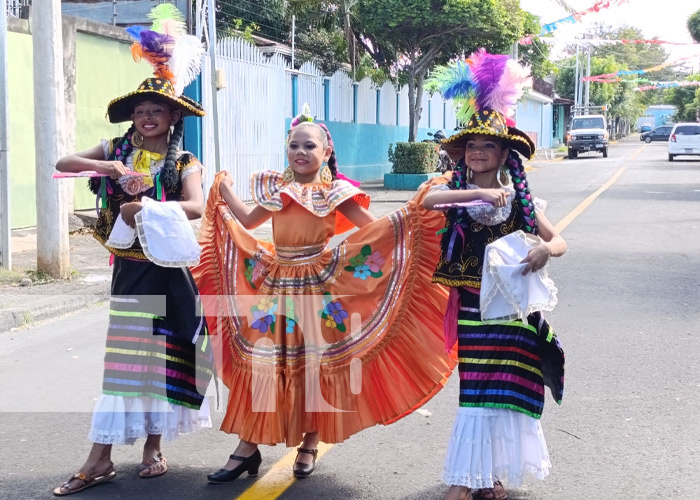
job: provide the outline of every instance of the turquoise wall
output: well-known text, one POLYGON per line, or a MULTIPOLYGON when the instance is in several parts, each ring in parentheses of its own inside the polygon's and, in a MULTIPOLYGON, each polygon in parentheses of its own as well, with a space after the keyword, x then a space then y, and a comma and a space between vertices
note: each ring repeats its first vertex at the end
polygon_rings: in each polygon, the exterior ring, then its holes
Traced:
MULTIPOLYGON (((328 128, 333 138, 340 171, 345 175, 351 178, 362 182, 382 180, 385 173, 391 172, 391 164, 388 158, 388 150, 389 144, 400 142, 406 142, 409 134, 408 127, 338 122, 324 122, 328 128)), ((427 132, 434 132, 438 129, 421 128, 418 132, 418 141, 428 138, 427 132)), ((288 130, 291 119, 286 119, 285 125, 288 130)))

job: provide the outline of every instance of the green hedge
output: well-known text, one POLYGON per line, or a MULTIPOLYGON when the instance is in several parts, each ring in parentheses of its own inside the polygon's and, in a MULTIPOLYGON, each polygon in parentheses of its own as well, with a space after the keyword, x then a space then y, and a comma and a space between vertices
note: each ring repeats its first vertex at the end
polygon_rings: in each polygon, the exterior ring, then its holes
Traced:
POLYGON ((389 145, 388 155, 389 159, 393 165, 391 172, 401 174, 421 174, 435 172, 439 157, 437 149, 438 145, 434 143, 421 142, 417 143, 400 142, 398 143, 389 145))

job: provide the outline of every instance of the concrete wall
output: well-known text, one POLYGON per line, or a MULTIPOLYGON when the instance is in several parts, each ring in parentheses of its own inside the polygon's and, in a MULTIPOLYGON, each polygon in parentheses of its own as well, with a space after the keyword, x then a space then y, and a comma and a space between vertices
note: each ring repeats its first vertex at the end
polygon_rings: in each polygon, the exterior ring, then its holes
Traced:
POLYGON ((36 217, 35 192, 35 170, 34 117, 32 36, 18 27, 16 31, 8 31, 8 44, 9 50, 8 59, 9 129, 8 133, 9 147, 10 211, 10 223, 12 228, 35 225, 36 217))
MULTIPOLYGON (((331 133, 335 145, 340 171, 345 175, 351 178, 362 182, 382 180, 385 173, 391 172, 391 164, 388 158, 388 150, 389 144, 408 141, 408 127, 337 122, 324 122, 331 133)), ((427 133, 438 130, 421 128, 418 132, 418 141, 428 138, 427 133)), ((287 118, 284 126, 288 129, 291 120, 287 118)))

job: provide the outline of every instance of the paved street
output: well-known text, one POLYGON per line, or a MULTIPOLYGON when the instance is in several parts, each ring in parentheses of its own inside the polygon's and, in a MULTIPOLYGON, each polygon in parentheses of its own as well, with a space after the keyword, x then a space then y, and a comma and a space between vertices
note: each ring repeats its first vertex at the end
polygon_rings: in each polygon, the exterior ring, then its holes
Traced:
MULTIPOLYGON (((643 144, 634 135, 611 147, 608 159, 596 153, 569 160, 533 163, 529 176, 533 193, 549 202, 547 214, 554 224, 573 212, 576 216, 563 231, 570 251, 551 265, 550 272, 559 289, 559 306, 549 317, 565 348, 567 357, 566 390, 561 408, 548 396, 543 423, 553 465, 552 473, 544 483, 529 479, 519 490, 508 490, 511 500, 575 500, 607 498, 695 500, 700 497, 700 287, 700 159, 667 161, 666 143, 643 144), (614 183, 581 211, 576 208, 621 170, 625 169, 614 183)), ((45 324, 0 335, 0 499, 49 499, 51 489, 69 476, 84 460, 90 445, 86 438, 93 405, 100 390, 107 308, 104 304, 45 324)), ((418 412, 389 427, 369 429, 332 448, 321 458, 319 469, 308 479, 294 483, 278 498, 287 499, 439 500, 446 489, 440 480, 443 457, 456 407, 458 384, 454 376, 446 388, 418 412)), ((276 498, 246 491, 255 481, 245 477, 229 485, 207 486, 205 474, 221 467, 237 440, 216 430, 224 413, 213 411, 214 428, 164 445, 171 470, 164 476, 144 482, 137 476, 141 441, 134 447, 116 447, 113 454, 118 476, 114 482, 79 493, 77 499, 195 499, 276 498)), ((263 464, 258 482, 291 450, 280 447, 262 447, 263 464)), ((382 215, 402 201, 390 194, 376 197, 375 212, 382 215)))

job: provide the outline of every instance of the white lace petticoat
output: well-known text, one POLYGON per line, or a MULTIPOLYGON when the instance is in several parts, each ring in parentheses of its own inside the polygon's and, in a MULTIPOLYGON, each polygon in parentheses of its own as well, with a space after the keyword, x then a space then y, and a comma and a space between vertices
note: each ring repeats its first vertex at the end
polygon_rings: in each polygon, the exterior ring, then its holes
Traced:
POLYGON ((544 479, 549 473, 551 465, 540 421, 522 413, 507 409, 491 408, 459 407, 449 442, 443 475, 443 479, 446 484, 464 486, 474 489, 491 488, 496 480, 506 481, 509 487, 516 487, 522 484, 523 475, 533 475, 539 479, 544 479))
POLYGON ((208 399, 204 398, 201 408, 197 410, 188 408, 150 397, 127 397, 102 394, 98 400, 93 415, 92 423, 88 438, 93 442, 99 444, 128 444, 133 445, 136 439, 145 437, 150 434, 155 435, 161 435, 164 440, 169 441, 183 434, 194 432, 202 428, 211 428, 210 409, 208 399))

